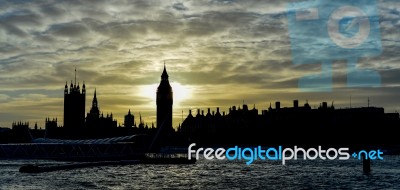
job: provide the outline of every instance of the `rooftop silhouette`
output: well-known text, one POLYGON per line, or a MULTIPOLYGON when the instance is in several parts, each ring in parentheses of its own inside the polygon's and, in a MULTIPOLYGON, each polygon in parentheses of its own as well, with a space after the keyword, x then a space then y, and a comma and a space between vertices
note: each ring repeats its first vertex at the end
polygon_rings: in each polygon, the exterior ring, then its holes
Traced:
POLYGON ((380 145, 385 146, 390 146, 398 144, 397 137, 395 133, 400 123, 399 113, 385 113, 384 108, 376 107, 363 107, 355 108, 335 109, 334 105, 328 106, 327 102, 322 102, 320 106, 314 109, 306 102, 303 106, 299 106, 299 100, 293 100, 293 107, 281 107, 280 102, 275 102, 275 107, 270 106, 268 109, 262 110, 262 114, 258 114, 258 110, 255 106, 251 109, 245 104, 238 108, 234 106, 230 108, 228 113, 220 112, 219 108, 211 112, 209 107, 205 115, 203 110, 198 109, 196 115, 193 115, 191 110, 186 118, 178 130, 186 144, 194 143, 206 145, 233 145, 237 144, 246 145, 300 145, 311 146, 315 145, 348 146, 376 146, 380 145))
POLYGON ((157 118, 156 124, 152 123, 151 126, 145 124, 139 112, 139 122, 135 121, 135 115, 128 109, 122 126, 118 126, 112 114, 101 112, 99 99, 96 88, 94 91, 91 108, 87 114, 85 110, 86 92, 86 83, 82 83, 82 90, 76 80, 76 69, 75 73, 75 80, 65 84, 64 93, 64 125, 60 126, 57 122, 57 118, 45 118, 45 129, 38 128, 30 129, 28 122, 14 122, 11 130, 4 129, 0 130, 0 143, 26 143, 38 138, 63 139, 95 139, 142 134, 148 135, 147 146, 159 149, 163 146, 176 145, 184 146, 193 142, 206 145, 239 145, 303 144, 311 146, 315 144, 338 145, 356 146, 373 145, 391 146, 400 144, 396 141, 395 132, 400 123, 399 113, 385 113, 384 108, 376 107, 368 107, 336 109, 332 103, 329 107, 327 102, 322 102, 318 108, 311 108, 307 100, 301 107, 299 100, 293 100, 293 107, 281 107, 281 102, 275 102, 274 107, 270 104, 269 108, 263 108, 260 113, 254 104, 252 109, 245 103, 240 107, 232 106, 226 113, 218 108, 212 111, 209 107, 206 114, 203 110, 197 109, 195 115, 190 109, 187 116, 175 132, 172 127, 173 99, 173 90, 169 82, 169 77, 165 63, 160 82, 156 92, 157 118))

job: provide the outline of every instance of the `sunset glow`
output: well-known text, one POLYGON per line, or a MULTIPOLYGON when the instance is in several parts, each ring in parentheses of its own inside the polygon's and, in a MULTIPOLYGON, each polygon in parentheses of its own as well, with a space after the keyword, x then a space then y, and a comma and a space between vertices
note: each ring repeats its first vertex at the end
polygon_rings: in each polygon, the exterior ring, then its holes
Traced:
POLYGON ((77 67, 77 81, 85 83, 87 88, 86 105, 86 113, 90 109, 94 88, 97 88, 100 110, 113 114, 119 123, 123 123, 124 116, 130 108, 136 115, 140 112, 147 122, 155 122, 155 94, 165 60, 174 95, 174 117, 174 127, 180 122, 182 114, 187 115, 190 108, 214 108, 218 106, 225 111, 231 106, 244 103, 254 104, 260 109, 267 109, 270 102, 281 101, 284 106, 291 106, 291 102, 297 98, 302 105, 307 99, 311 106, 318 106, 322 101, 335 102, 336 107, 348 107, 350 95, 352 99, 352 106, 366 106, 368 97, 371 105, 382 106, 388 111, 400 110, 398 96, 400 92, 399 33, 400 24, 398 11, 394 8, 400 6, 399 2, 389 1, 381 1, 378 6, 381 21, 382 55, 374 58, 359 58, 359 66, 376 70, 382 77, 382 88, 346 88, 346 65, 343 61, 333 62, 333 91, 328 93, 301 92, 298 88, 299 78, 311 73, 317 73, 321 69, 319 64, 295 65, 292 61, 288 29, 287 6, 288 1, 187 1, 183 2, 169 1, 138 1, 125 2, 87 1, 77 3, 73 1, 51 1, 40 3, 32 3, 28 1, 7 1, 2 4, 0 11, 0 53, 0 127, 10 127, 13 121, 29 121, 33 125, 36 121, 42 128, 46 117, 57 117, 61 125, 63 117, 63 88, 66 81, 74 80, 74 68, 77 67))

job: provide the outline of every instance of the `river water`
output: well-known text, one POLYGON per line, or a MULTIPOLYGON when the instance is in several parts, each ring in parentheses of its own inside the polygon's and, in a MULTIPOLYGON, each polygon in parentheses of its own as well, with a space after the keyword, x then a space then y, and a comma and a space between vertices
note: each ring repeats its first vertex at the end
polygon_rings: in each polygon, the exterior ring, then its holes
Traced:
POLYGON ((328 161, 324 160, 292 160, 283 165, 278 161, 257 161, 250 165, 246 165, 243 161, 237 161, 215 160, 211 161, 200 159, 195 165, 148 165, 110 166, 86 168, 35 174, 18 173, 20 165, 31 163, 48 165, 61 163, 60 162, 37 160, 0 160, 0 189, 47 189, 51 190, 60 189, 168 189, 283 189, 400 189, 400 156, 392 156, 386 155, 383 160, 372 161, 372 171, 369 175, 362 173, 362 162, 357 159, 328 161))

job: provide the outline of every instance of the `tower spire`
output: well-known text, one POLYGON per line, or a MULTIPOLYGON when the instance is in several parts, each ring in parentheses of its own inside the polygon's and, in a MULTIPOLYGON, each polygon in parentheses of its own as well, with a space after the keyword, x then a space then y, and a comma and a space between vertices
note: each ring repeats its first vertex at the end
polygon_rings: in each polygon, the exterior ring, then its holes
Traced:
POLYGON ((76 66, 75 68, 75 82, 74 83, 76 87, 76 66))
POLYGON ((168 75, 166 70, 166 66, 164 63, 164 68, 161 76, 161 80, 159 85, 157 89, 156 95, 157 115, 157 119, 156 123, 157 127, 157 136, 159 136, 154 139, 158 138, 160 140, 154 141, 153 142, 151 146, 150 144, 150 150, 154 142, 156 142, 157 146, 161 145, 169 141, 171 134, 174 130, 172 126, 173 103, 173 95, 172 88, 170 84, 168 79, 168 75))
POLYGON ((164 69, 162 74, 161 77, 162 80, 168 80, 168 76, 169 77, 166 70, 165 60, 164 63, 164 69))
POLYGON ((98 103, 96 93, 96 89, 95 87, 94 95, 92 103, 92 108, 95 107, 97 108, 98 107, 98 103))

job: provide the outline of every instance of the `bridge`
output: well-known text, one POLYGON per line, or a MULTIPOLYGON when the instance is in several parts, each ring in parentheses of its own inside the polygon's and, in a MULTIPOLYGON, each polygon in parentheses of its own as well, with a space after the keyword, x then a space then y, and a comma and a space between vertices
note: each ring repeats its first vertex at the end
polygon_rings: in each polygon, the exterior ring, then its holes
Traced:
POLYGON ((97 160, 111 160, 130 159, 137 158, 143 155, 146 149, 145 144, 143 140, 145 135, 132 135, 130 136, 116 137, 112 138, 98 139, 72 140, 52 139, 47 139, 43 138, 35 139, 30 143, 12 144, 0 144, 0 159, 41 159, 64 160, 92 161, 97 160))

